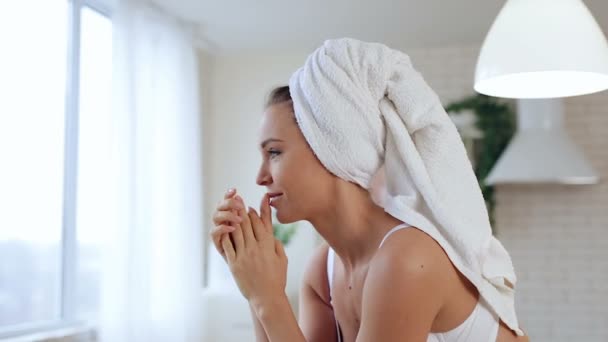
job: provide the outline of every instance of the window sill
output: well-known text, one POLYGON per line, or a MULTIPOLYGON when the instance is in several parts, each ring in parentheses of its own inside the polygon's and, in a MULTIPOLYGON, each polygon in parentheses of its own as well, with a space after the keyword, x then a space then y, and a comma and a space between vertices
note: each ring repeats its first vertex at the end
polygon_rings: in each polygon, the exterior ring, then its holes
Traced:
POLYGON ((76 326, 69 326, 24 334, 17 336, 5 338, 0 338, 0 342, 92 342, 97 341, 96 334, 94 327, 82 325, 76 326))

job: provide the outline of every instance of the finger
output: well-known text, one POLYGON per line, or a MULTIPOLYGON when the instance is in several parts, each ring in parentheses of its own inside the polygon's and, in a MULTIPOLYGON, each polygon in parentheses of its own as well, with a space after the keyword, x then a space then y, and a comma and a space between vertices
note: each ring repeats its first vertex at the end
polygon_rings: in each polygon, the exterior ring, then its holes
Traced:
POLYGON ((272 231, 272 226, 271 209, 269 203, 269 198, 267 193, 263 196, 262 201, 260 207, 260 217, 262 221, 264 224, 264 226, 267 230, 272 231))
POLYGON ((224 249, 228 262, 233 263, 236 257, 236 253, 233 245, 228 236, 229 235, 223 235, 221 239, 223 249, 224 249))
POLYGON ((240 224, 242 222, 242 218, 236 213, 229 211, 216 211, 213 215, 213 221, 216 227, 223 224, 232 225, 240 224))
POLYGON ((245 238, 243 232, 242 226, 243 225, 239 224, 235 226, 236 229, 232 232, 228 234, 233 238, 234 244, 235 253, 239 253, 245 250, 246 244, 245 238))
MULTIPOLYGON (((230 212, 234 215, 239 218, 239 224, 231 223, 230 224, 235 227, 235 232, 229 235, 234 247, 235 253, 235 259, 238 252, 239 253, 243 253, 246 245, 242 229, 241 224, 243 220, 239 213, 239 209, 230 209, 230 212)), ((244 206, 239 203, 239 205, 242 209, 244 206)), ((233 199, 239 202, 234 196, 233 199)), ((236 195, 236 189, 233 194, 236 195)))
POLYGON ((227 234, 236 230, 236 227, 232 226, 225 225, 221 225, 213 228, 209 235, 212 238, 214 242, 217 241, 219 242, 219 238, 223 235, 227 234))
MULTIPOLYGON (((240 225, 242 229, 241 228, 245 241, 245 246, 246 246, 251 242, 256 242, 255 238, 251 224, 251 221, 246 210, 242 209, 243 210, 239 210, 239 214, 243 220, 240 225)), ((240 196, 237 196, 237 199, 241 201, 244 207, 245 205, 240 196)))
POLYGON ((227 199, 232 197, 236 194, 236 190, 235 188, 231 188, 229 189, 228 189, 224 196, 224 199, 227 199))
POLYGON ((217 235, 219 235, 232 232, 233 231, 237 228, 236 227, 224 224, 218 226, 216 226, 211 230, 210 235, 213 237, 217 235))
POLYGON ((225 225, 221 225, 213 228, 210 234, 212 240, 215 246, 219 253, 223 256, 225 255, 224 251, 221 245, 221 237, 235 230, 236 228, 232 226, 225 225))
POLYGON ((261 219, 253 208, 249 207, 248 214, 250 221, 251 221, 254 235, 257 241, 261 241, 263 239, 264 235, 267 231, 261 219))
POLYGON ((282 258, 288 259, 283 245, 278 239, 275 239, 275 252, 282 258))
POLYGON ((217 205, 216 210, 219 211, 229 211, 237 209, 244 209, 242 204, 236 198, 232 197, 233 198, 224 199, 217 205))
MULTIPOLYGON (((231 205, 236 203, 238 206, 238 201, 234 203, 234 198, 237 193, 236 188, 231 188, 227 190, 227 191, 224 195, 224 200, 220 202, 217 206, 216 210, 219 211, 225 211, 232 212, 238 218, 238 214, 235 209, 234 211, 231 205), (227 202, 226 200, 230 200, 231 198, 232 200, 231 202, 227 202)), ((221 224, 224 222, 218 222, 215 224, 221 224)), ((231 222, 228 224, 234 225, 236 225, 235 224, 231 222)))

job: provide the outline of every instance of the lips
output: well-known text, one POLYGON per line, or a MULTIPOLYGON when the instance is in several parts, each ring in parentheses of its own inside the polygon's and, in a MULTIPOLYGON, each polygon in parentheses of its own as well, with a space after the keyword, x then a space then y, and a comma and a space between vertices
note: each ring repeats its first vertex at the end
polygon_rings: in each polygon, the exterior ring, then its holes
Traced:
POLYGON ((270 205, 273 206, 276 202, 278 198, 284 194, 281 193, 268 193, 268 197, 270 198, 270 205))

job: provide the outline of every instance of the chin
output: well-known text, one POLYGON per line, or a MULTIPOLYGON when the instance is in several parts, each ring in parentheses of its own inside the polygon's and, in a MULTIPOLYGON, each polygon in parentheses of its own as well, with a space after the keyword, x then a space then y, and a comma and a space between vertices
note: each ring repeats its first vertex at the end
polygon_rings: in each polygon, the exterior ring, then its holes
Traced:
POLYGON ((280 210, 276 210, 276 212, 275 216, 278 222, 282 224, 290 224, 301 220, 301 218, 297 218, 284 213, 280 210))

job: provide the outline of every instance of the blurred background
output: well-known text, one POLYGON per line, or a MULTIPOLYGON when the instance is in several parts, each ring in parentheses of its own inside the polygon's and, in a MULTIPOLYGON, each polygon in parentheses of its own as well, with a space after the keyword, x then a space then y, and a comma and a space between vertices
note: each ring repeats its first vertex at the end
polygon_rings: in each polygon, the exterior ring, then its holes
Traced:
MULTIPOLYGON (((326 39, 348 37, 384 43, 406 53, 438 95, 461 133, 488 205, 495 234, 511 254, 518 278, 516 308, 521 324, 534 341, 608 341, 608 112, 608 92, 528 100, 520 96, 486 96, 473 88, 483 66, 479 55, 492 25, 507 0, 256 1, 153 0, 30 0, 6 2, 0 12, 0 319, 0 341, 254 341, 254 334, 248 304, 241 296, 225 264, 208 239, 212 212, 228 188, 235 187, 249 206, 258 207, 265 190, 254 183, 261 161, 256 134, 266 97, 273 87, 287 84, 290 75, 305 62, 306 57, 326 39)), ((563 13, 552 30, 563 30, 564 41, 536 41, 527 53, 511 49, 512 43, 547 27, 543 22, 559 2, 585 3, 602 33, 608 30, 608 2, 601 0, 569 1, 528 1, 539 6, 506 31, 515 33, 494 45, 494 55, 506 61, 534 59, 530 55, 571 56, 583 65, 587 56, 596 56, 608 75, 608 57, 598 53, 606 42, 604 34, 593 49, 571 43, 570 31, 590 35, 571 13, 563 13)), ((285 242, 289 260, 287 294, 297 315, 298 291, 304 265, 321 239, 307 221, 287 226, 276 224, 275 233, 285 242)))

